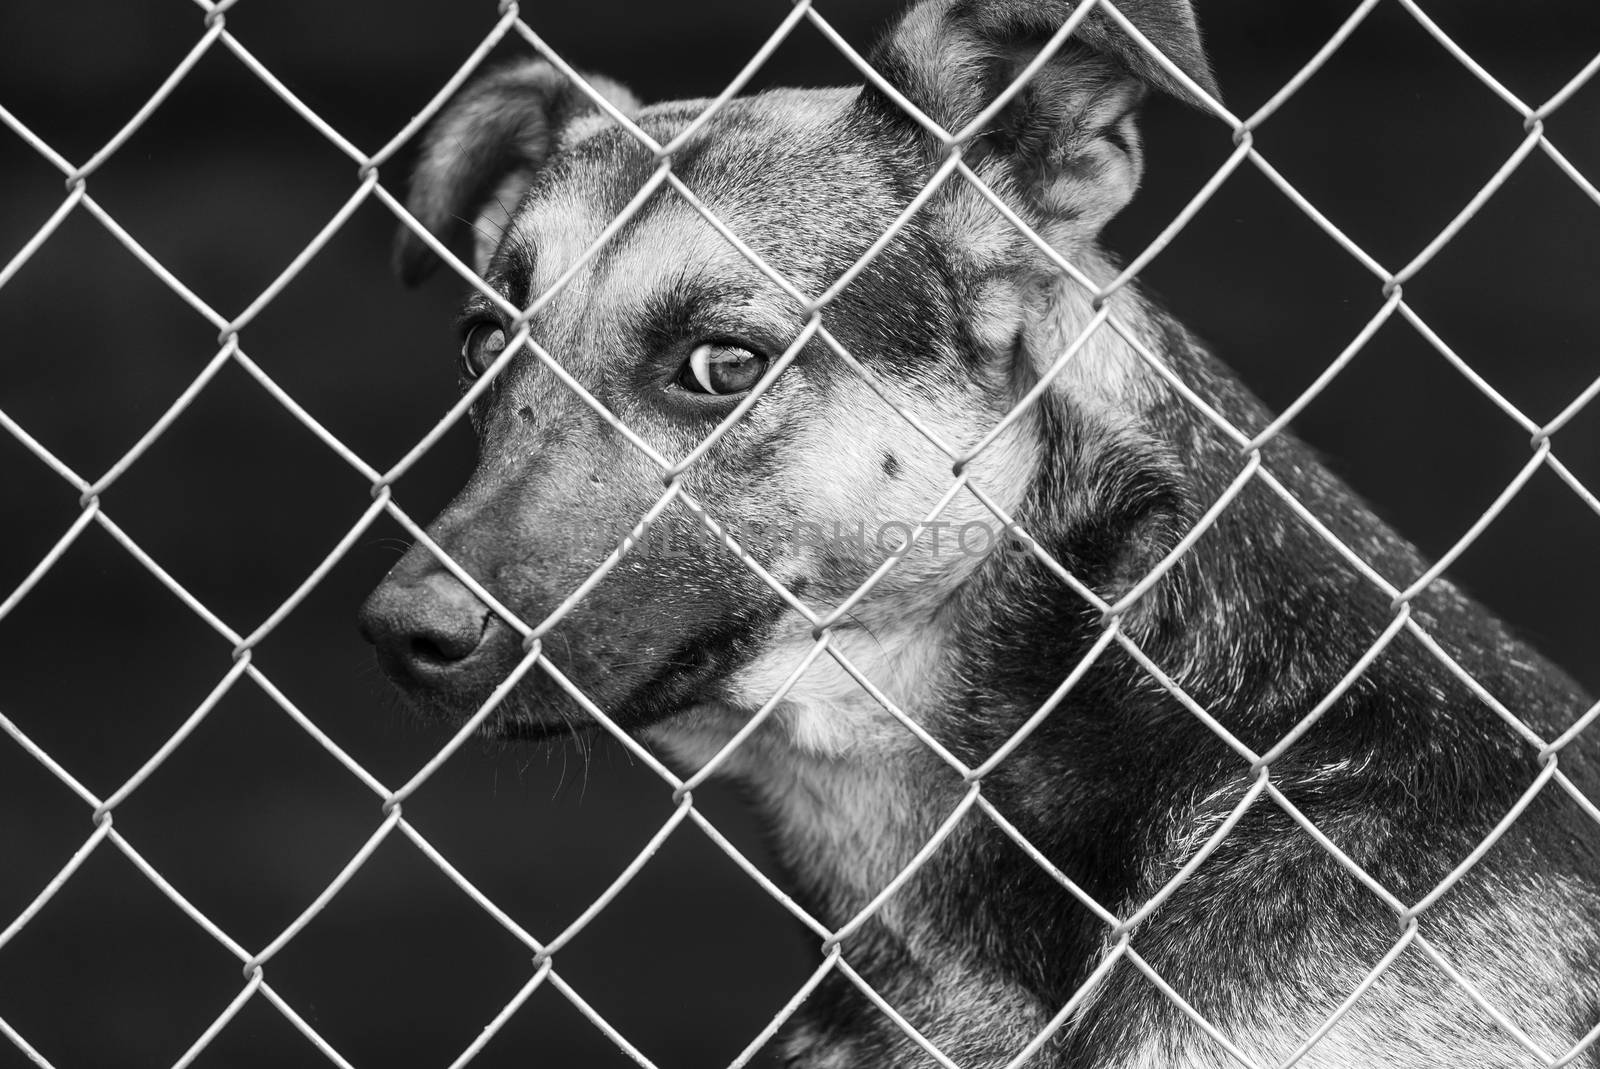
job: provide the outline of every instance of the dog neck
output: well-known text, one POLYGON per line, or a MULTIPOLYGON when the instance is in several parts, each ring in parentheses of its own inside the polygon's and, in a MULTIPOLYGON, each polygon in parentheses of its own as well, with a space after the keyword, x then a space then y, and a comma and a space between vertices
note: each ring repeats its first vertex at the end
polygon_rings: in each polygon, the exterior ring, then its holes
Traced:
MULTIPOLYGON (((721 767, 741 785, 766 826, 786 892, 839 942, 845 957, 879 995, 916 1022, 923 1036, 962 1064, 998 1064, 1034 1036, 1049 1018, 1047 1004, 965 935, 953 889, 974 885, 975 841, 987 838, 981 817, 962 804, 971 790, 958 774, 901 727, 899 740, 887 734, 843 752, 820 753, 798 745, 785 727, 773 721, 744 740, 721 767), (967 811, 929 855, 918 857, 957 810, 967 811)), ((779 1040, 794 1064, 838 1066, 885 1063, 884 1052, 910 1043, 853 987, 835 974, 816 991, 779 1040)), ((651 736, 687 765, 697 765, 729 739, 737 721, 728 710, 706 708, 651 736)))
MULTIPOLYGON (((913 733, 825 653, 766 716, 760 727, 732 750, 724 749, 764 703, 705 704, 648 731, 649 737, 686 770, 697 770, 716 760, 719 774, 741 783, 764 821, 774 850, 799 894, 818 909, 818 919, 830 926, 845 922, 901 871, 960 797, 961 777, 941 763, 913 733)), ((920 719, 933 692, 946 676, 940 665, 942 628, 932 623, 913 628, 915 643, 898 630, 861 642, 856 631, 840 637, 838 648, 907 719, 920 719)), ((774 694, 815 642, 797 638, 764 655, 772 664, 746 676, 756 693, 774 694)))

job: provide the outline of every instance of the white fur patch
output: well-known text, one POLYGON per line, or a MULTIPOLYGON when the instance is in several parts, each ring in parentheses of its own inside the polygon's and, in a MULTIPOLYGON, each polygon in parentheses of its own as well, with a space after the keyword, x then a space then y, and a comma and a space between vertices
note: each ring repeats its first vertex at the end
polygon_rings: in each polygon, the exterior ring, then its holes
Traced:
MULTIPOLYGON (((1108 322, 1100 324, 1059 372, 1054 387, 1085 409, 1119 424, 1135 417, 1164 390, 1157 376, 1131 344, 1108 322)), ((1096 314, 1090 295, 1077 282, 1063 278, 1049 301, 1046 312, 1028 331, 1028 349, 1037 373, 1044 374, 1086 330, 1096 314)), ((1149 319, 1140 295, 1126 287, 1109 297, 1113 316, 1137 332, 1149 319)), ((1101 257, 1078 257, 1075 265, 1099 285, 1108 284, 1116 273, 1101 257)), ((1159 352, 1153 341, 1135 333, 1147 350, 1159 352)))
MULTIPOLYGON (((817 412, 787 461, 795 484, 775 489, 784 497, 805 503, 803 518, 827 532, 849 531, 866 536, 848 582, 832 571, 840 565, 813 546, 789 545, 782 559, 766 562, 775 574, 791 579, 804 575, 824 595, 809 599, 824 615, 845 598, 916 528, 956 481, 950 459, 862 384, 841 386, 817 412)), ((943 659, 946 626, 940 615, 952 594, 1005 539, 1001 521, 971 493, 961 489, 924 534, 853 609, 848 626, 837 626, 832 640, 854 665, 902 710, 912 715, 932 704, 946 683, 943 659)), ((843 755, 879 749, 913 737, 829 656, 823 654, 784 698, 778 714, 794 745, 815 755, 843 755)), ((1024 417, 991 443, 969 466, 970 479, 1008 512, 1016 511, 1039 463, 1032 417, 1024 417)), ((977 386, 940 392, 938 401, 906 391, 898 402, 954 447, 962 449, 980 440, 1001 417, 977 386)), ((731 693, 751 710, 768 701, 812 646, 811 626, 797 615, 773 646, 734 678, 731 693)))
POLYGON ((674 193, 666 192, 651 205, 649 220, 618 238, 600 284, 607 293, 626 295, 630 301, 656 294, 679 277, 715 277, 756 273, 754 269, 726 239, 674 193))
MULTIPOLYGON (((882 752, 917 743, 911 733, 830 656, 824 652, 786 694, 775 716, 791 744, 801 752, 821 757, 843 757, 882 752)), ((838 630, 832 640, 833 646, 904 713, 919 709, 930 696, 929 691, 942 678, 940 636, 932 625, 914 625, 872 634, 859 630, 838 630)), ((754 710, 769 701, 813 646, 809 625, 801 625, 734 676, 729 689, 740 703, 754 710)))
MULTIPOLYGON (((587 251, 609 220, 600 215, 580 188, 562 187, 528 206, 515 221, 518 229, 536 251, 533 293, 543 294, 587 251)), ((572 286, 579 292, 585 287, 581 271, 579 277, 573 279, 572 286)))

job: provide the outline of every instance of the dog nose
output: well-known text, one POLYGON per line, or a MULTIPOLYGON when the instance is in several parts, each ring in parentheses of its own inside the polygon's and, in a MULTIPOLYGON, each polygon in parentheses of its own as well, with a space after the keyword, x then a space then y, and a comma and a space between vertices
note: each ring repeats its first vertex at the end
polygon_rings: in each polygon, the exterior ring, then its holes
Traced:
POLYGON ((441 570, 416 578, 387 578, 366 601, 359 614, 359 632, 375 646, 386 670, 398 680, 411 679, 425 684, 436 682, 471 659, 483 643, 490 624, 490 610, 449 573, 441 570))

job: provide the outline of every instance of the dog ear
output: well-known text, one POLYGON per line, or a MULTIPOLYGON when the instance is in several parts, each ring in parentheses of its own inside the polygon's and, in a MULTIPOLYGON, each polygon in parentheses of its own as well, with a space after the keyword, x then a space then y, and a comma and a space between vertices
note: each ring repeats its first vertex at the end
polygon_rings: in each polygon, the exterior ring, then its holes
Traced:
MULTIPOLYGON (((1197 98, 1098 8, 1079 23, 1072 36, 965 148, 964 157, 988 180, 992 175, 1045 225, 1092 236, 1131 199, 1142 174, 1142 151, 1133 115, 1148 89, 1155 88, 1197 105, 1197 98)), ((871 55, 872 65, 910 101, 951 134, 959 132, 1005 91, 1076 9, 1076 0, 925 0, 912 8, 871 55)), ((1205 56, 1190 0, 1118 0, 1118 9, 1197 86, 1216 99, 1220 96, 1205 56)), ((877 106, 905 115, 886 95, 878 94, 877 106)), ((938 161, 945 150, 930 137, 923 142, 938 161)))
MULTIPOLYGON (((470 226, 474 232, 474 269, 483 272, 516 205, 556 148, 561 131, 574 117, 600 109, 580 88, 548 62, 539 59, 494 71, 476 80, 455 96, 426 130, 405 206, 433 235, 448 246, 470 226)), ((438 265, 438 256, 407 226, 400 227, 394 253, 396 271, 408 286, 420 282, 438 265)), ((627 89, 607 78, 585 75, 591 86, 625 114, 636 114, 641 104, 627 89)))

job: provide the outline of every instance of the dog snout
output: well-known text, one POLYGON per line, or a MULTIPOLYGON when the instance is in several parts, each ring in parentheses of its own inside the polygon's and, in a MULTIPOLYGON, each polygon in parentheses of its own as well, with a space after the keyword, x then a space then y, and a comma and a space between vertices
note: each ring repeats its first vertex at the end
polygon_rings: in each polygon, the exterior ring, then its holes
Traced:
POLYGON ((365 602, 358 617, 361 634, 375 646, 385 671, 398 682, 433 687, 445 684, 464 673, 480 658, 494 624, 491 611, 447 571, 438 570, 417 578, 392 576, 381 584, 365 602))

